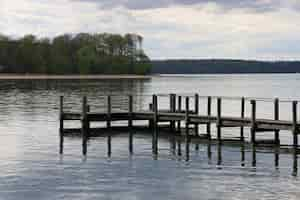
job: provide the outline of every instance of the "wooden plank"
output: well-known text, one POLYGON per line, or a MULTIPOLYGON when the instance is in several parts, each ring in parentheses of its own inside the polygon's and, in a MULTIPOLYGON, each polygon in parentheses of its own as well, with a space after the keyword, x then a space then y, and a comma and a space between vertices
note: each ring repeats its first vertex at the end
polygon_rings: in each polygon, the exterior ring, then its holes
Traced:
POLYGON ((107 98, 107 119, 106 117, 107 124, 107 128, 110 128, 111 126, 111 96, 108 95, 107 98))

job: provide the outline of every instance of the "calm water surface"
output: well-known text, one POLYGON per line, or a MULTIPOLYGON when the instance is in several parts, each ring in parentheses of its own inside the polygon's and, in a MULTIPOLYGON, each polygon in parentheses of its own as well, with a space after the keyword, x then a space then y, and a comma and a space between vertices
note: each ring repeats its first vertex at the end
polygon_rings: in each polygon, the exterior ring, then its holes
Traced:
MULTIPOLYGON (((135 102, 135 108, 145 108, 149 102, 153 93, 182 93, 218 96, 280 97, 286 99, 300 99, 300 75, 296 74, 286 75, 257 75, 219 75, 171 76, 157 77, 147 80, 106 80, 89 81, 80 80, 22 81, 6 80, 0 82, 0 200, 19 199, 140 199, 293 199, 300 199, 300 182, 293 165, 297 165, 292 154, 279 154, 279 167, 275 166, 275 155, 272 149, 257 149, 256 156, 256 167, 252 167, 252 149, 247 147, 244 149, 245 161, 241 162, 242 152, 240 146, 223 145, 221 148, 215 145, 201 144, 197 152, 192 144, 190 161, 186 162, 184 157, 173 155, 167 138, 160 138, 159 145, 159 155, 157 159, 153 158, 151 147, 151 136, 147 134, 134 133, 134 155, 128 155, 128 133, 122 133, 112 136, 112 155, 109 159, 106 154, 107 146, 105 137, 94 138, 89 141, 88 155, 85 159, 81 154, 81 139, 77 137, 65 137, 65 152, 63 156, 58 155, 58 97, 63 94, 68 104, 67 109, 78 109, 82 95, 87 95, 93 110, 101 109, 101 96, 108 94, 126 94, 130 93, 136 95, 135 102), (209 147, 211 152, 211 158, 209 152, 209 147)), ((273 102, 258 102, 258 116, 272 118, 273 102)), ((224 113, 234 116, 239 114, 239 101, 228 101, 224 100, 224 113)), ((289 102, 280 103, 281 118, 290 119, 291 106, 289 102)), ((290 144, 291 136, 289 132, 282 132, 281 141, 286 144, 290 144)), ((229 129, 224 131, 224 137, 238 136, 237 129, 229 129)), ((206 113, 206 99, 200 99, 200 112, 206 113)), ((162 99, 161 107, 167 106, 167 99, 162 99)), ((272 132, 257 137, 272 137, 272 132)), ((248 116, 250 107, 248 103, 246 109, 248 116)), ((215 114, 215 103, 212 110, 215 114)), ((123 108, 123 102, 118 106, 123 108)), ((77 126, 72 123, 68 126, 77 126)))

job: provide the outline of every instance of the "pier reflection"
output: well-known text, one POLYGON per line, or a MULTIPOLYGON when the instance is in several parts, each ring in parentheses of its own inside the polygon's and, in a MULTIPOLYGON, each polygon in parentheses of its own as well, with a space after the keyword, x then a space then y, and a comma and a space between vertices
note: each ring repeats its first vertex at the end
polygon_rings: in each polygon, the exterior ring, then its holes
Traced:
MULTIPOLYGON (((283 151, 286 157, 290 153, 292 159, 291 166, 292 172, 292 176, 298 176, 298 158, 297 151, 290 147, 285 148, 278 146, 259 146, 242 142, 234 145, 230 144, 222 143, 216 141, 212 141, 198 142, 195 143, 191 142, 187 142, 183 139, 177 139, 174 145, 171 145, 171 152, 178 157, 184 156, 185 161, 197 162, 197 157, 203 157, 204 153, 206 153, 208 164, 210 165, 214 163, 216 164, 218 169, 222 169, 222 165, 231 166, 231 165, 235 166, 236 162, 234 153, 229 151, 237 152, 234 150, 239 149, 240 155, 240 159, 237 161, 240 162, 240 167, 251 167, 251 171, 256 171, 260 168, 266 168, 266 166, 273 165, 276 171, 280 172, 280 153, 283 151), (191 144, 199 147, 195 148, 193 153, 190 148, 191 144), (269 160, 269 154, 273 154, 273 159, 269 160), (260 154, 260 162, 257 161, 258 157, 257 154, 260 154), (182 144, 185 145, 185 149, 182 152, 182 144)), ((286 162, 282 162, 282 170, 286 170, 284 164, 288 164, 286 162)))

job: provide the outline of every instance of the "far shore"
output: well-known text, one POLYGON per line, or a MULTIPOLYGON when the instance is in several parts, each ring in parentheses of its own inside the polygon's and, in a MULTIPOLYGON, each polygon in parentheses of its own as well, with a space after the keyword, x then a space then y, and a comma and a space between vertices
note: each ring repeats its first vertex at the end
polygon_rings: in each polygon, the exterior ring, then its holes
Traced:
POLYGON ((102 74, 96 75, 57 75, 37 74, 1 74, 0 72, 0 80, 47 80, 76 80, 74 79, 83 80, 96 80, 115 79, 149 79, 154 76, 148 75, 129 75, 131 74, 125 75, 100 75, 102 74))

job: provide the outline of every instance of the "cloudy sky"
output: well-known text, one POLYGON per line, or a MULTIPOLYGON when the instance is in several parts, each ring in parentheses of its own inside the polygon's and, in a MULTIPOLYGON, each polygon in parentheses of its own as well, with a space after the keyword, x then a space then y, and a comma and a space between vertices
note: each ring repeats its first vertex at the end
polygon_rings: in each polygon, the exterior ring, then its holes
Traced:
POLYGON ((289 60, 300 59, 300 0, 0 0, 0 33, 16 36, 32 33, 41 36, 53 36, 63 33, 96 32, 128 33, 126 32, 138 33, 144 36, 144 48, 147 54, 153 59, 176 58, 228 58, 274 60, 289 60))

